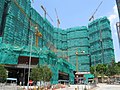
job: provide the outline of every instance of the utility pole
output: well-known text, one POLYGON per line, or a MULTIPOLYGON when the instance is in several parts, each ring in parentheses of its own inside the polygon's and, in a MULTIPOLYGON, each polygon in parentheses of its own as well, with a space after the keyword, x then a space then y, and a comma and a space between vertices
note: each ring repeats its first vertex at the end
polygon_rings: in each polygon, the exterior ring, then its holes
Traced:
POLYGON ((95 81, 95 87, 97 82, 96 79, 97 79, 96 72, 96 63, 95 59, 96 61, 96 56, 94 56, 94 67, 95 71, 94 69, 95 81))
POLYGON ((27 90, 29 90, 29 84, 30 72, 31 62, 31 60, 32 56, 31 58, 32 53, 32 49, 33 37, 33 32, 31 30, 31 37, 30 50, 30 55, 29 59, 28 72, 28 79, 27 86, 27 90))
POLYGON ((116 25, 118 37, 119 43, 119 49, 120 47, 120 22, 117 22, 116 25))

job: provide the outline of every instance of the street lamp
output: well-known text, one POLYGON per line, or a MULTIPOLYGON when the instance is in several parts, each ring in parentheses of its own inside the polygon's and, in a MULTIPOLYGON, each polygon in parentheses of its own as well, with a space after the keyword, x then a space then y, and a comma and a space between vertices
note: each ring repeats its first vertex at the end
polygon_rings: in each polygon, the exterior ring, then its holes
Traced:
POLYGON ((27 90, 29 90, 29 84, 30 72, 31 60, 32 48, 33 36, 32 31, 31 33, 31 38, 30 51, 30 55, 29 59, 28 72, 28 79, 27 86, 27 90))
POLYGON ((97 80, 96 69, 96 60, 95 62, 96 58, 96 55, 94 58, 94 69, 95 81, 95 87, 97 83, 96 78, 97 80))
MULTIPOLYGON (((23 84, 25 87, 26 79, 26 67, 23 67, 24 71, 23 69, 23 75, 24 73, 23 78, 23 84)), ((26 61, 27 62, 23 65, 27 65, 28 67, 28 62, 26 61)))

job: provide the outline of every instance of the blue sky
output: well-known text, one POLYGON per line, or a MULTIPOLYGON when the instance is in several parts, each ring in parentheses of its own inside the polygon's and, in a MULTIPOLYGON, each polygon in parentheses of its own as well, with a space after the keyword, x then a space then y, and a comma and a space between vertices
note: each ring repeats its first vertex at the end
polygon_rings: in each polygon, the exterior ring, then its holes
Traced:
MULTIPOLYGON (((45 8, 47 12, 51 17, 53 20, 53 22, 50 20, 48 16, 47 15, 47 19, 52 23, 52 25, 57 27, 56 16, 55 11, 55 7, 57 10, 58 16, 60 20, 61 24, 60 23, 60 28, 66 29, 67 28, 78 26, 87 26, 89 22, 90 21, 88 21, 90 17, 98 6, 99 4, 102 0, 34 0, 34 2, 32 2, 32 6, 40 13, 40 15, 44 17, 44 13, 42 9, 41 10, 41 6, 42 4, 45 8)), ((120 19, 118 19, 118 14, 116 6, 116 2, 115 1, 117 0, 103 0, 103 2, 102 4, 95 15, 95 19, 99 18, 103 16, 107 16, 111 22, 111 26, 112 32, 113 42, 115 51, 115 55, 116 61, 120 61, 120 51, 118 41, 117 34, 115 26, 116 22, 120 19)))

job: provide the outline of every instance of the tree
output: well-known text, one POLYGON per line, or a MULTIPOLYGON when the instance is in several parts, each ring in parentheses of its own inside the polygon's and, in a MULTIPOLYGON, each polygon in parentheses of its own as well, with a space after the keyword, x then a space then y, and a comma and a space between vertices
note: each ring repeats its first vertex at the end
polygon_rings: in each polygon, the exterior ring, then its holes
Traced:
POLYGON ((43 80, 42 79, 42 75, 41 77, 42 69, 41 67, 36 67, 38 68, 33 68, 31 72, 31 79, 35 81, 35 82, 43 80))
POLYGON ((120 62, 116 63, 116 66, 117 74, 120 75, 120 62))
POLYGON ((0 82, 5 82, 6 81, 7 75, 6 71, 7 71, 2 64, 1 66, 0 64, 0 82))
POLYGON ((107 68, 105 64, 98 64, 96 68, 96 72, 98 72, 98 73, 101 77, 103 83, 103 79, 106 73, 107 68))
POLYGON ((102 82, 103 80, 104 75, 105 75, 109 76, 108 77, 116 75, 119 75, 120 73, 120 62, 116 63, 113 61, 112 60, 111 64, 107 65, 103 64, 99 64, 95 66, 90 67, 90 72, 95 75, 95 77, 99 75, 102 77, 102 82))
POLYGON ((98 72, 96 72, 96 66, 92 66, 91 68, 90 66, 90 71, 92 75, 93 73, 96 78, 98 76, 98 72))
POLYGON ((119 75, 120 73, 120 67, 116 64, 115 68, 116 72, 116 75, 119 75))
POLYGON ((100 75, 102 76, 105 75, 107 68, 105 64, 98 64, 96 68, 96 70, 99 74, 100 75))
POLYGON ((43 81, 46 82, 50 81, 51 77, 52 77, 52 73, 51 69, 46 66, 43 66, 43 81))
POLYGON ((50 68, 47 67, 49 66, 42 66, 34 68, 33 68, 31 72, 31 79, 35 81, 42 81, 46 82, 50 81, 50 80, 52 76, 52 72, 50 68))
POLYGON ((90 69, 91 74, 94 74, 95 70, 95 66, 91 66, 90 69))
POLYGON ((111 76, 115 75, 119 72, 118 68, 119 69, 117 65, 118 64, 114 64, 116 63, 112 61, 110 65, 108 65, 107 70, 107 71, 106 75, 111 76))

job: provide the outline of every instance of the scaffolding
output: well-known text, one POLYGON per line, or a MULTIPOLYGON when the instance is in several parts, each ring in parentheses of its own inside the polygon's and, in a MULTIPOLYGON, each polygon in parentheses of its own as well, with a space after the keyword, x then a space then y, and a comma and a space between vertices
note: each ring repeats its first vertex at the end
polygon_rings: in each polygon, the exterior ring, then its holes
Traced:
POLYGON ((18 59, 19 57, 23 57, 27 58, 30 57, 30 48, 31 34, 33 35, 32 50, 31 57, 33 62, 33 60, 38 60, 37 66, 38 65, 48 65, 51 69, 54 74, 51 80, 52 83, 54 84, 58 83, 58 72, 62 72, 70 75, 69 76, 70 83, 74 83, 74 71, 85 72, 89 72, 90 70, 90 66, 92 65, 100 63, 107 64, 111 63, 112 60, 114 60, 114 54, 113 43, 111 35, 110 23, 108 19, 105 17, 98 19, 92 21, 94 22, 89 23, 88 27, 84 26, 65 29, 57 28, 52 25, 47 19, 42 17, 32 6, 31 8, 31 4, 30 0, 4 0, 0 1, 0 26, 1 24, 0 31, 0 64, 17 65, 19 65, 19 61, 18 59))
POLYGON ((114 54, 113 43, 112 37, 111 34, 110 23, 108 19, 106 18, 108 17, 102 17, 104 18, 97 19, 92 22, 88 25, 89 30, 89 34, 90 48, 91 60, 91 64, 94 65, 94 63, 99 64, 97 63, 108 64, 115 60, 114 54))

